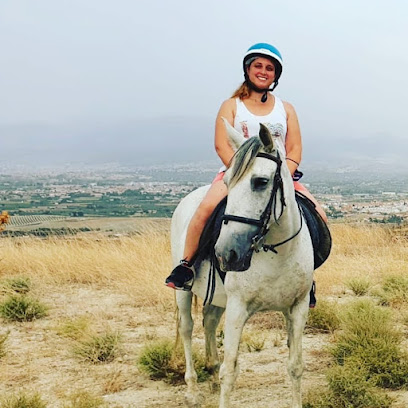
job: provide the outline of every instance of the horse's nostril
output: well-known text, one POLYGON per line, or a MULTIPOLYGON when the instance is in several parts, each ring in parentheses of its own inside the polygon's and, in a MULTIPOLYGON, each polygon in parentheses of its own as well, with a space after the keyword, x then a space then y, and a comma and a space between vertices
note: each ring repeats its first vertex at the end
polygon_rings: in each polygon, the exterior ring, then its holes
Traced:
POLYGON ((235 263, 238 259, 238 256, 235 250, 233 249, 232 248, 229 252, 228 263, 231 264, 235 263))

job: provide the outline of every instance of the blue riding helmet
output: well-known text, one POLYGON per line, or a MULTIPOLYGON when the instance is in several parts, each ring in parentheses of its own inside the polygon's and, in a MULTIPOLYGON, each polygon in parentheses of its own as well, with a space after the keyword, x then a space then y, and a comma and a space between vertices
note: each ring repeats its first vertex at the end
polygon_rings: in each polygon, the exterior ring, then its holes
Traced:
POLYGON ((279 79, 282 73, 283 66, 283 62, 282 57, 280 53, 277 48, 269 44, 265 43, 257 43, 249 48, 244 56, 243 63, 243 67, 245 79, 251 88, 258 92, 263 91, 265 92, 262 98, 262 102, 266 102, 267 98, 268 92, 274 90, 278 84, 279 79), (258 57, 262 57, 270 59, 273 63, 275 67, 275 79, 273 87, 270 89, 259 89, 249 80, 247 72, 248 66, 258 57))
POLYGON ((245 54, 243 64, 244 72, 246 72, 248 65, 250 65, 254 58, 258 57, 262 57, 269 58, 274 63, 276 72, 276 80, 278 80, 282 73, 283 63, 282 56, 278 49, 272 45, 265 43, 258 43, 248 48, 248 50, 245 54))

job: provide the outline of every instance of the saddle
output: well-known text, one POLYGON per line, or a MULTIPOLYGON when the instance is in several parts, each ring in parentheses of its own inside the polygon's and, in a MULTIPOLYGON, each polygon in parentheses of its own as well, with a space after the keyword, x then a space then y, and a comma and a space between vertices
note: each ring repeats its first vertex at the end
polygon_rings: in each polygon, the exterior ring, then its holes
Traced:
POLYGON ((327 259, 330 253, 332 245, 332 240, 330 232, 326 223, 317 211, 315 205, 311 200, 301 193, 295 190, 295 197, 300 209, 301 209, 303 215, 311 237, 314 253, 314 268, 315 270, 321 266, 327 259))
MULTIPOLYGON (((327 225, 316 210, 314 203, 300 192, 296 191, 295 197, 301 211, 306 222, 312 242, 314 253, 314 269, 319 268, 327 259, 330 253, 332 245, 332 240, 330 232, 327 225)), ((225 273, 220 270, 219 264, 215 256, 214 247, 220 233, 222 222, 222 216, 224 215, 227 201, 226 196, 217 206, 214 210, 206 225, 200 238, 198 250, 193 261, 194 266, 196 271, 200 266, 202 261, 209 258, 211 262, 212 268, 216 269, 224 282, 225 277, 225 273)))

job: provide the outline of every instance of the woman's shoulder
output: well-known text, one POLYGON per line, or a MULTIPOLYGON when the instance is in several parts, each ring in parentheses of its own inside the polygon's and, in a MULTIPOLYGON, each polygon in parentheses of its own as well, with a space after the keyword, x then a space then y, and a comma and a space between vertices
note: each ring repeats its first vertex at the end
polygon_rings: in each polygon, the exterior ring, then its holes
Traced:
POLYGON ((281 101, 285 110, 287 114, 294 113, 295 113, 295 109, 293 105, 290 103, 286 101, 282 100, 281 101))
POLYGON ((233 113, 233 115, 235 115, 236 109, 236 98, 228 98, 221 104, 220 111, 224 113, 227 112, 233 113))
POLYGON ((223 101, 221 107, 234 108, 235 108, 236 104, 236 99, 238 98, 232 98, 232 97, 223 101))

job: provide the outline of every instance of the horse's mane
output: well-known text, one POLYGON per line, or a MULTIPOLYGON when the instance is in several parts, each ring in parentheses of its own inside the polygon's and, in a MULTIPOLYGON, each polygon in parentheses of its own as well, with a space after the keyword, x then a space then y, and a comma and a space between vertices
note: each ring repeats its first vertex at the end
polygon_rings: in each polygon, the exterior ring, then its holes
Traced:
POLYGON ((263 145, 259 137, 251 137, 241 145, 239 149, 235 153, 231 161, 230 168, 229 185, 230 187, 237 183, 246 172, 251 166, 256 156, 259 152, 263 146, 263 145))

